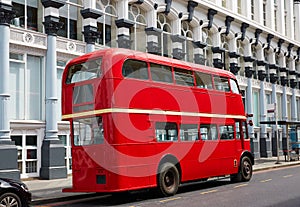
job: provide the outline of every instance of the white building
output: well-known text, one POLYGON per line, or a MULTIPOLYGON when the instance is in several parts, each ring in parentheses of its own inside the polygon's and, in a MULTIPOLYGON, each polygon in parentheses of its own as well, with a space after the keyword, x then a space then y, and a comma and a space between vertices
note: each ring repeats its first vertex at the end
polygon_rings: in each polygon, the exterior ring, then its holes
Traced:
MULTIPOLYGON (((1 65, 7 71, 0 74, 0 104, 5 106, 1 113, 5 115, 0 118, 0 149, 8 135, 18 148, 18 168, 22 178, 41 176, 43 139, 47 138, 47 103, 54 100, 56 111, 49 114, 58 126, 52 129, 55 136, 62 140, 66 150, 65 161, 69 173, 71 173, 71 159, 69 133, 69 123, 61 122, 60 102, 62 70, 69 60, 86 52, 105 47, 125 47, 216 67, 231 71, 236 75, 245 98, 245 106, 247 114, 253 114, 254 127, 250 128, 252 147, 255 157, 274 155, 275 145, 271 126, 261 125, 259 121, 267 121, 266 105, 276 102, 278 110, 278 120, 300 121, 300 101, 300 0, 253 0, 249 1, 239 0, 186 0, 182 1, 176 0, 69 0, 65 1, 53 0, 0 0, 0 36, 6 37, 1 32, 8 33, 9 51, 4 48, 8 43, 0 43, 0 54, 10 55, 8 61, 6 56, 1 57, 10 64, 1 65), (48 17, 59 17, 59 22, 65 23, 61 29, 53 31, 47 30, 47 22, 53 22, 48 17), (49 47, 52 43, 49 35, 55 37, 56 58, 47 61, 49 47), (51 60, 56 62, 55 78, 47 76, 51 60), (51 81, 57 90, 50 92, 56 95, 53 100, 46 93, 52 86, 51 81), (11 10, 6 5, 11 5, 12 10, 16 12, 16 16, 7 17, 11 10)), ((279 136, 281 140, 286 138, 285 128, 281 127, 279 136)))

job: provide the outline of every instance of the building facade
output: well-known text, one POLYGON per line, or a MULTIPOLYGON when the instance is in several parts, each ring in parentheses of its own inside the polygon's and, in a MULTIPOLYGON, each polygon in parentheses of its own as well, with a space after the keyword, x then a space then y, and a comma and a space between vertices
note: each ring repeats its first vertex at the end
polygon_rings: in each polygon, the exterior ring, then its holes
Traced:
MULTIPOLYGON (((253 0, 249 1, 237 0, 188 0, 184 1, 160 0, 69 0, 65 1, 55 0, 0 0, 0 114, 0 176, 14 171, 14 177, 26 178, 31 177, 55 178, 62 177, 71 172, 71 160, 69 123, 61 121, 60 101, 62 72, 68 60, 88 52, 107 47, 122 47, 179 59, 231 71, 238 79, 244 98, 246 112, 254 115, 250 118, 254 125, 249 130, 253 152, 256 158, 274 156, 276 145, 273 126, 259 124, 263 121, 267 121, 267 104, 276 103, 279 120, 300 121, 300 0, 253 0), (53 151, 56 156, 62 154, 63 164, 53 156, 53 151), (6 160, 1 154, 11 155, 11 161, 6 160)), ((283 126, 279 128, 279 137, 281 141, 286 138, 288 129, 283 126)))

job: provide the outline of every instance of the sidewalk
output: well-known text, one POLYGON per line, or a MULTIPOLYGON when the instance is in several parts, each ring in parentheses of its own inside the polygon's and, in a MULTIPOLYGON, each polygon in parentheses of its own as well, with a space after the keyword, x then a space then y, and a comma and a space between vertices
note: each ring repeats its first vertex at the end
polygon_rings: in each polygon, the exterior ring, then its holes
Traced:
MULTIPOLYGON (((88 196, 94 196, 94 194, 88 193, 62 193, 62 188, 67 188, 72 186, 72 176, 68 176, 68 177, 64 179, 46 180, 42 180, 36 179, 27 181, 23 181, 28 187, 32 194, 33 205, 39 204, 43 204, 55 201, 56 202, 72 199, 84 198, 88 196)), ((280 164, 275 164, 277 160, 277 157, 265 158, 256 159, 253 168, 254 171, 258 171, 263 170, 283 167, 286 166, 299 165, 300 161, 296 160, 296 161, 285 162, 283 155, 280 158, 280 164)))

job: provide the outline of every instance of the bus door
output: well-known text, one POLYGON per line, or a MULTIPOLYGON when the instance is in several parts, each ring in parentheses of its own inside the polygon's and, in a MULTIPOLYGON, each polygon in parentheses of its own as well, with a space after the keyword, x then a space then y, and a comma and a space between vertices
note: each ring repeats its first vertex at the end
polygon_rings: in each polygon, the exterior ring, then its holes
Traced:
POLYGON ((236 150, 237 154, 239 154, 243 151, 244 147, 243 131, 245 130, 243 126, 242 125, 242 121, 240 120, 236 120, 235 123, 235 132, 236 146, 236 150))
POLYGON ((237 149, 237 145, 239 145, 238 149, 239 148, 241 148, 240 139, 235 139, 234 133, 235 129, 235 122, 231 121, 230 122, 226 122, 218 125, 219 131, 219 136, 220 142, 219 140, 218 150, 219 154, 218 156, 219 160, 220 172, 221 173, 225 175, 227 174, 231 174, 237 166, 237 155, 236 151, 237 149))

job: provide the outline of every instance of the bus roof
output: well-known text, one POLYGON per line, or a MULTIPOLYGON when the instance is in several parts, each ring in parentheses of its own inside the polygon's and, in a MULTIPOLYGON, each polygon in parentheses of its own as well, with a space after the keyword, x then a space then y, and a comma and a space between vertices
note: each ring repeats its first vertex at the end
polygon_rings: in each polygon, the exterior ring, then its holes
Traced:
POLYGON ((121 48, 106 48, 98 50, 97 50, 93 52, 82 55, 71 60, 67 65, 67 66, 72 65, 75 63, 83 62, 89 59, 93 59, 98 57, 101 56, 105 58, 107 61, 106 57, 111 57, 113 61, 115 59, 119 61, 120 60, 125 60, 129 58, 138 58, 136 59, 157 63, 168 65, 170 65, 174 67, 179 67, 190 68, 191 70, 220 75, 221 76, 225 76, 236 79, 235 78, 235 76, 229 71, 228 71, 207 66, 193 63, 175 59, 148 53, 137 51, 121 48))

